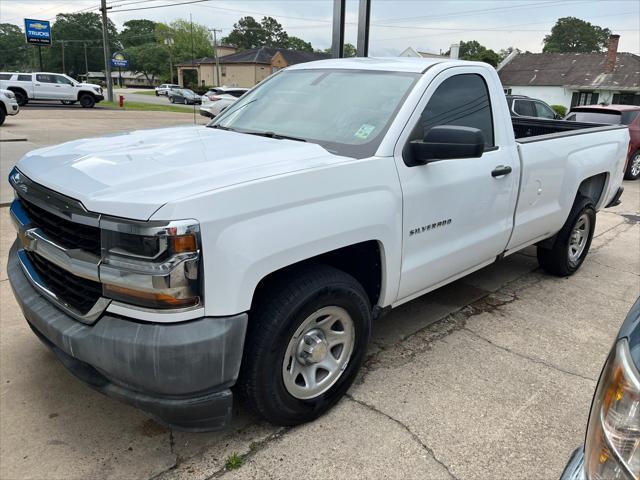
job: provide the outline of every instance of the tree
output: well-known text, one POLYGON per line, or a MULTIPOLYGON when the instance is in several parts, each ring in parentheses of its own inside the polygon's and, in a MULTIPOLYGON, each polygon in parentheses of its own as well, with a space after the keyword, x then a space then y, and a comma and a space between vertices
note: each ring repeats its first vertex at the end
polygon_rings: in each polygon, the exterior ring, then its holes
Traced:
MULTIPOLYGON (((496 67, 500 60, 500 55, 491 49, 488 49, 477 41, 473 40, 468 42, 462 41, 459 42, 459 58, 463 60, 479 61, 484 62, 496 67)), ((445 55, 448 56, 450 52, 446 52, 445 55)))
POLYGON ((0 70, 21 70, 29 64, 29 47, 25 42, 25 38, 24 34, 18 26, 7 23, 0 23, 0 70))
POLYGON ((304 51, 309 52, 313 52, 314 50, 310 42, 307 42, 297 37, 293 36, 289 36, 287 43, 287 48, 294 50, 304 51))
POLYGON ((172 48, 174 61, 178 62, 213 55, 213 41, 211 33, 206 26, 195 23, 191 24, 188 20, 179 19, 172 22, 168 25, 162 23, 158 23, 155 28, 157 41, 162 42, 167 38, 172 38, 174 42, 172 48))
POLYGON ((264 38, 262 26, 251 16, 247 16, 238 20, 230 34, 221 40, 223 44, 235 45, 238 49, 242 50, 254 48, 261 46, 264 38))
POLYGON ((156 77, 165 77, 169 71, 169 51, 165 46, 157 43, 146 43, 146 44, 128 48, 127 52, 129 56, 131 70, 137 73, 142 73, 150 85, 156 77))
MULTIPOLYGON (((343 55, 345 58, 348 57, 355 57, 357 54, 357 50, 356 48, 353 44, 347 43, 343 45, 343 55)), ((330 54, 332 53, 332 49, 331 47, 324 49, 324 53, 328 53, 330 54)))
MULTIPOLYGON (((43 48, 44 66, 45 70, 68 73, 75 77, 86 72, 84 44, 87 46, 87 61, 89 71, 100 71, 104 69, 104 64, 102 42, 102 24, 100 15, 93 12, 58 14, 51 28, 52 32, 53 46, 43 48), (62 58, 62 40, 64 40, 64 72, 62 58)), ((114 24, 109 19, 108 28, 110 40, 110 49, 113 53, 121 48, 118 38, 118 33, 114 24)))
POLYGON ((287 48, 288 44, 288 35, 279 22, 272 17, 263 17, 260 24, 263 37, 262 46, 272 47, 287 48))
POLYGON ((608 41, 611 31, 607 28, 603 28, 574 17, 559 18, 553 27, 550 34, 545 36, 543 42, 544 43, 543 52, 548 53, 566 53, 573 52, 584 53, 601 52, 607 47, 608 41))
POLYGON ((145 19, 141 19, 137 20, 129 20, 123 24, 124 28, 120 34, 119 38, 123 48, 133 47, 156 42, 156 35, 155 31, 157 23, 153 21, 145 19))
POLYGON ((234 45, 241 50, 263 47, 294 48, 290 45, 302 46, 301 50, 307 50, 312 47, 309 43, 297 38, 290 44, 288 34, 277 20, 272 17, 263 17, 259 23, 251 16, 242 17, 235 25, 230 34, 222 39, 222 43, 234 45))

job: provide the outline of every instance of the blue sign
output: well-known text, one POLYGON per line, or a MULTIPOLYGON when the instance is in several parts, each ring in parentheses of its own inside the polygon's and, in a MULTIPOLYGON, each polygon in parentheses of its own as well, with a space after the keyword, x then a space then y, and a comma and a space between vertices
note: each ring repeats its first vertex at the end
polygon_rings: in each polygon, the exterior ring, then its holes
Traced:
POLYGON ((49 21, 43 20, 25 19, 25 34, 27 43, 41 45, 51 45, 51 29, 49 21))
POLYGON ((111 65, 114 67, 119 67, 124 68, 128 67, 129 63, 124 53, 120 52, 115 52, 112 57, 111 61, 111 65))

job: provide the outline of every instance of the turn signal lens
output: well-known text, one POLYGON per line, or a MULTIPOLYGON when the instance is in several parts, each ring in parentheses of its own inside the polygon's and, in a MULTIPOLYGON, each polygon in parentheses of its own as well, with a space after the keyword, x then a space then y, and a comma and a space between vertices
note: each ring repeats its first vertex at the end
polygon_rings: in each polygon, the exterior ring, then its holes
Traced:
POLYGON ((109 284, 103 284, 103 293, 110 298, 134 304, 151 308, 168 308, 172 309, 196 306, 199 302, 199 297, 177 298, 167 294, 159 293, 145 292, 109 284))
POLYGON ((197 245, 196 236, 192 234, 184 235, 174 236, 168 237, 170 241, 172 253, 178 253, 195 252, 197 249, 197 245))

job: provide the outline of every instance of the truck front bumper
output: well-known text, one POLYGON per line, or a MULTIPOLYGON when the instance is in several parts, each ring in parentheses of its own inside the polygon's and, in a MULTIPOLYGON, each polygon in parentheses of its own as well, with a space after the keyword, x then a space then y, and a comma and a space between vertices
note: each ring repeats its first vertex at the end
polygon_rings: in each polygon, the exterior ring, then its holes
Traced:
POLYGON ((25 274, 17 256, 17 247, 15 243, 9 254, 7 273, 15 296, 29 325, 39 338, 52 349, 67 369, 96 390, 147 411, 169 426, 191 431, 205 431, 223 428, 230 422, 233 396, 230 388, 236 381, 240 365, 247 322, 247 313, 229 317, 206 317, 182 323, 157 323, 135 322, 122 317, 106 313, 92 326, 80 323, 57 308, 36 291, 25 274))

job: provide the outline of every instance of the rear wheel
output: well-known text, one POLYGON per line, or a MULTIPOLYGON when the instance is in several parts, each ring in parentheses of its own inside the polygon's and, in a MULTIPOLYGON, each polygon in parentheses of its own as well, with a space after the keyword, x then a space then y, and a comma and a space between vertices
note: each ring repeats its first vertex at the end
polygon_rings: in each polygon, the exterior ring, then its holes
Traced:
POLYGON ((551 248, 537 247, 537 256, 539 264, 546 272, 559 276, 569 276, 577 271, 585 259, 591 244, 595 227, 596 217, 595 209, 591 199, 580 195, 575 202, 568 218, 563 227, 557 235, 551 248))
POLYGON ((82 95, 81 95, 79 100, 82 107, 85 108, 93 108, 95 104, 95 98, 90 94, 84 94, 82 95))
POLYGON ((185 97, 183 100, 184 105, 187 105, 188 103, 188 101, 185 97))
POLYGON ((23 106, 27 104, 28 102, 28 98, 23 92, 19 91, 14 91, 15 96, 16 98, 16 102, 17 102, 19 106, 23 106))
POLYGON ((170 96, 172 97, 169 97, 169 99, 170 103, 174 103, 174 97, 170 96))
POLYGON ((637 180, 640 176, 640 149, 634 153, 631 157, 628 163, 624 178, 628 180, 637 180))
POLYGON ((284 274, 253 303, 240 377, 237 386, 238 394, 255 413, 270 422, 281 425, 295 425, 313 420, 329 409, 342 397, 354 380, 365 354, 370 332, 371 310, 368 298, 361 285, 350 275, 328 266, 318 265, 284 274))

